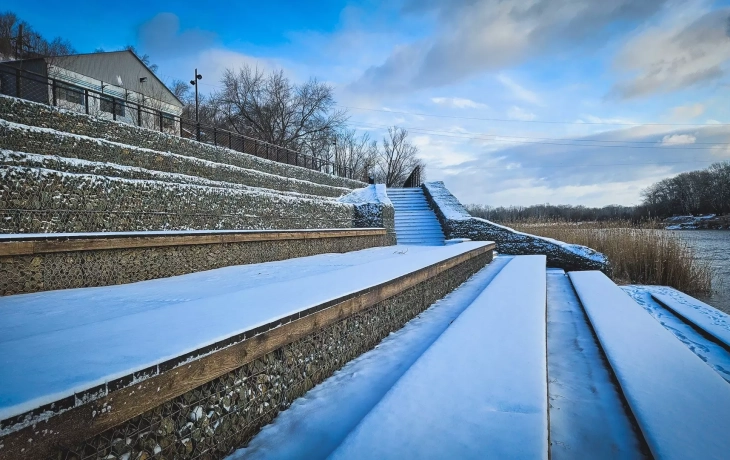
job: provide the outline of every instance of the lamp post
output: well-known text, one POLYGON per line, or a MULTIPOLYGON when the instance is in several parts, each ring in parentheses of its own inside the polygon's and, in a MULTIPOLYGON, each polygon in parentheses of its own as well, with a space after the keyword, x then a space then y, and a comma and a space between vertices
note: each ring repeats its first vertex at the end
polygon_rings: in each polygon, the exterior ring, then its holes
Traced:
POLYGON ((334 147, 334 157, 333 174, 338 177, 338 168, 339 170, 338 162, 337 141, 335 137, 332 142, 332 144, 334 147))
POLYGON ((195 86, 195 105, 196 127, 196 137, 197 141, 200 141, 200 132, 199 113, 199 109, 198 86, 198 80, 202 79, 202 75, 198 74, 197 67, 195 70, 195 75, 194 79, 190 81, 191 85, 195 86))

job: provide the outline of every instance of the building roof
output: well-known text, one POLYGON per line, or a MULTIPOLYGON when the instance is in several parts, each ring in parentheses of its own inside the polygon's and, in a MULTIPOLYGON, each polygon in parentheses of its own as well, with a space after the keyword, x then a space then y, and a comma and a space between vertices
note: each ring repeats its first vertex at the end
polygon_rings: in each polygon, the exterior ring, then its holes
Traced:
POLYGON ((16 67, 22 67, 30 71, 46 76, 47 72, 46 65, 37 66, 36 63, 43 63, 53 65, 112 85, 121 87, 170 104, 182 108, 184 104, 175 95, 139 58, 134 52, 127 50, 120 51, 87 53, 64 56, 31 58, 5 62, 1 64, 16 67), (144 78, 144 82, 139 81, 144 78))
POLYGON ((179 107, 184 105, 167 86, 144 64, 134 52, 127 50, 122 51, 102 52, 61 56, 52 58, 52 64, 59 67, 142 94, 148 97, 160 100, 179 107), (146 79, 142 83, 141 79, 146 79))

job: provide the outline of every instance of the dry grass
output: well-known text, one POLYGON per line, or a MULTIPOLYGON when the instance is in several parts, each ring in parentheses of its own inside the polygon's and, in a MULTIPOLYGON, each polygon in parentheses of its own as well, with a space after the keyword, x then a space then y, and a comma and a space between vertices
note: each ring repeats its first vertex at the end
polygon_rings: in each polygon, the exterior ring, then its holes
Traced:
POLYGON ((624 221, 605 222, 572 223, 562 222, 534 222, 504 223, 517 230, 556 239, 570 243, 585 245, 603 253, 608 257, 612 267, 612 278, 618 283, 627 284, 631 283, 644 284, 667 285, 690 294, 709 294, 711 290, 712 269, 708 263, 696 259, 693 251, 683 240, 669 232, 655 229, 652 223, 637 228, 624 221))

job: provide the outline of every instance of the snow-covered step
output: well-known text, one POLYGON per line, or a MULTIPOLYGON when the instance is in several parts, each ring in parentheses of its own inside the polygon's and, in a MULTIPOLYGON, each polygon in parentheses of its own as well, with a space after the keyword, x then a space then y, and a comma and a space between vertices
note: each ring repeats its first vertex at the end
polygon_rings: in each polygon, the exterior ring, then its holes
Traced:
POLYGON ((242 265, 168 278, 115 286, 63 290, 2 297, 0 330, 0 422, 43 405, 78 394, 102 384, 268 324, 357 293, 371 292, 375 287, 453 258, 480 251, 492 243, 472 242, 467 244, 396 251, 391 247, 381 247, 341 254, 327 254, 259 264, 242 265))
POLYGON ((429 206, 421 188, 412 188, 410 189, 388 189, 387 193, 395 209, 395 229, 398 244, 443 245, 445 239, 439 222, 434 213, 429 206))
POLYGON ((402 460, 408 458, 515 458, 548 459, 548 439, 546 371, 546 299, 545 256, 520 256, 512 259, 472 303, 410 368, 329 458, 337 459, 370 458, 402 460))
POLYGON ((709 335, 729 349, 730 349, 730 316, 694 298, 679 291, 669 288, 664 288, 650 294, 654 299, 687 322, 700 329, 709 335))
POLYGON ((601 349, 592 332, 589 323, 567 275, 560 269, 547 269, 547 339, 548 391, 550 406, 550 451, 552 460, 593 459, 642 459, 647 457, 642 453, 643 440, 630 412, 622 404, 620 388, 614 383, 611 371, 602 355, 601 349))
POLYGON ((730 449, 730 389, 726 381, 699 358, 602 273, 596 271, 570 272, 570 278, 628 403, 654 458, 669 459, 708 458, 726 458, 730 449))

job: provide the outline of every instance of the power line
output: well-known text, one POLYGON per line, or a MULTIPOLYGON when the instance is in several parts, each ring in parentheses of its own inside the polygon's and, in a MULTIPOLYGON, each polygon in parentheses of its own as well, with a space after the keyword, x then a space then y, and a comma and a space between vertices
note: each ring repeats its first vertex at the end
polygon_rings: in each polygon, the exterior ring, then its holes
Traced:
POLYGON ((353 110, 373 111, 378 112, 402 114, 430 117, 456 119, 487 121, 512 122, 520 123, 557 124, 582 125, 601 125, 624 126, 721 126, 730 125, 730 123, 661 123, 654 122, 648 123, 631 123, 609 122, 577 122, 546 120, 523 120, 492 118, 469 117, 433 114, 405 111, 366 108, 336 104, 341 107, 353 110))
MULTIPOLYGON (((561 139, 550 138, 505 136, 489 134, 481 134, 481 136, 462 135, 440 131, 430 130, 425 128, 411 127, 403 127, 403 128, 420 134, 424 134, 468 140, 480 140, 518 144, 530 144, 551 145, 581 147, 590 147, 648 149, 679 150, 714 150, 714 147, 695 147, 680 145, 669 146, 665 145, 613 145, 587 144, 565 143, 568 142, 605 142, 629 144, 634 142, 639 143, 643 143, 656 144, 656 142, 646 141, 615 141, 583 139, 561 139), (538 141, 513 140, 497 139, 502 137, 506 138, 523 139, 534 139, 538 141), (553 140, 566 142, 549 142, 541 141, 540 139, 553 140)), ((390 125, 381 125, 359 122, 347 123, 352 127, 363 126, 377 128, 384 128, 393 127, 390 125)), ((689 144, 692 145, 702 144, 705 145, 730 145, 730 143, 719 143, 705 143, 689 144)))
POLYGON ((581 167, 596 167, 619 166, 632 166, 655 165, 682 164, 698 164, 715 163, 722 160, 703 160, 681 161, 644 162, 638 163, 613 163, 591 164, 577 164, 573 163, 569 164, 559 164, 535 166, 521 166, 513 168, 509 168, 504 166, 500 167, 481 167, 475 168, 480 170, 487 169, 491 169, 503 171, 526 169, 560 168, 572 167, 576 168, 581 167))

